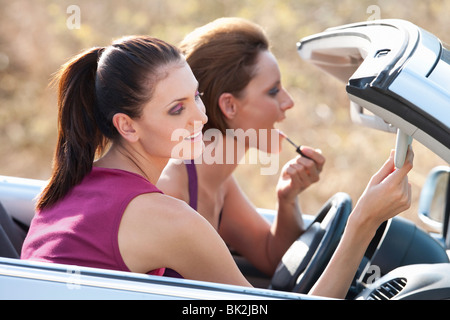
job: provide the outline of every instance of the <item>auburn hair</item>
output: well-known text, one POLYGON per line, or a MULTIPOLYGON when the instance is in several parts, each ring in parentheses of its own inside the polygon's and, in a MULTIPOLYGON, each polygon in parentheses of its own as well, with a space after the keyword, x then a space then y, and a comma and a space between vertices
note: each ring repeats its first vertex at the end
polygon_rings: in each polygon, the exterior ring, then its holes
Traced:
POLYGON ((269 49, 269 44, 264 31, 260 26, 245 19, 239 18, 220 18, 201 27, 188 34, 180 44, 180 48, 199 83, 199 91, 203 93, 202 99, 205 105, 208 122, 204 125, 204 130, 211 128, 219 129, 224 134, 228 127, 225 118, 218 105, 220 94, 227 92, 239 97, 243 90, 254 76, 258 54, 262 51, 269 49))
POLYGON ((95 157, 103 153, 109 142, 117 139, 119 135, 112 122, 113 116, 117 113, 123 113, 133 118, 137 118, 141 116, 143 106, 151 99, 155 85, 165 74, 161 69, 166 65, 183 60, 182 56, 177 48, 161 40, 146 36, 131 36, 119 39, 106 48, 97 47, 86 50, 73 58, 61 67, 54 80, 58 85, 58 126, 57 143, 53 161, 52 174, 48 184, 44 189, 37 202, 37 209, 41 209, 54 204, 61 199, 91 171, 95 157))

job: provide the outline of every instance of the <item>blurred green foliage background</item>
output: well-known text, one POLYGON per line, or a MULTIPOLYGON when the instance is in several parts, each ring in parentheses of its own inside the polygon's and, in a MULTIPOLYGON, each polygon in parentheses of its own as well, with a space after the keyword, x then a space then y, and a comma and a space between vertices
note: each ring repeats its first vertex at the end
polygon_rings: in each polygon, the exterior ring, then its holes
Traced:
MULTIPOLYGON (((356 202, 371 176, 382 164, 395 144, 395 135, 359 127, 351 123, 345 85, 302 61, 296 53, 296 42, 303 37, 334 26, 377 18, 396 18, 408 20, 435 34, 444 42, 450 42, 449 26, 450 0, 423 1, 419 0, 379 1, 357 0, 324 1, 310 0, 123 0, 98 1, 88 0, 0 0, 0 175, 45 179, 49 178, 56 137, 56 104, 55 89, 48 86, 53 73, 69 58, 87 47, 107 45, 115 38, 132 34, 150 34, 177 45, 189 31, 219 17, 238 16, 252 20, 265 28, 271 42, 272 50, 279 61, 284 85, 297 103, 288 113, 288 117, 279 127, 298 143, 320 148, 328 159, 320 181, 300 195, 304 212, 314 213, 330 196, 339 191, 348 192, 356 202), (73 11, 66 12, 72 4, 80 8, 80 28, 70 28, 73 11)), ((235 174, 242 187, 256 206, 274 208, 276 204, 275 187, 278 176, 262 176, 258 164, 242 164, 235 174)), ((413 188, 413 206, 404 216, 415 219, 420 188, 429 170, 435 166, 448 164, 415 141, 415 166, 409 177, 413 188)), ((296 154, 287 143, 281 154, 280 167, 296 154)))

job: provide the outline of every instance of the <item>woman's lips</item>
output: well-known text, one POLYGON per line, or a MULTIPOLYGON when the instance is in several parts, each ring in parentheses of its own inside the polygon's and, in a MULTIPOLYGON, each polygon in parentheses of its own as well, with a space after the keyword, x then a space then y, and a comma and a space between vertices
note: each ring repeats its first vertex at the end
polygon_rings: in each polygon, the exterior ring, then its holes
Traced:
POLYGON ((273 123, 272 128, 274 129, 276 125, 282 122, 286 119, 286 116, 283 114, 280 118, 273 123))
POLYGON ((189 140, 193 142, 194 142, 202 140, 202 131, 199 131, 189 136, 184 138, 184 140, 189 140))

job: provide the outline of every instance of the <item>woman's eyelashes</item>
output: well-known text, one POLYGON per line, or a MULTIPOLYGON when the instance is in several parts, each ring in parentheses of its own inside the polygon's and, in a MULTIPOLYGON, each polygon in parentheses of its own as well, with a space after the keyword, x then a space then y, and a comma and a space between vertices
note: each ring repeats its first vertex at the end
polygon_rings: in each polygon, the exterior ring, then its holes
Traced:
POLYGON ((196 91, 195 98, 197 101, 200 100, 203 95, 203 92, 200 93, 199 91, 196 91))
POLYGON ((178 103, 178 104, 174 106, 169 110, 169 114, 172 115, 177 115, 181 114, 181 113, 185 108, 183 104, 184 103, 178 103))
MULTIPOLYGON (((182 113, 185 108, 184 103, 180 102, 179 103, 172 107, 169 111, 169 115, 178 115, 182 113)), ((197 91, 196 92, 194 98, 196 101, 200 101, 201 100, 201 96, 204 94, 197 91)))
POLYGON ((275 88, 270 89, 268 93, 270 96, 275 96, 279 93, 280 89, 277 87, 273 87, 275 88))

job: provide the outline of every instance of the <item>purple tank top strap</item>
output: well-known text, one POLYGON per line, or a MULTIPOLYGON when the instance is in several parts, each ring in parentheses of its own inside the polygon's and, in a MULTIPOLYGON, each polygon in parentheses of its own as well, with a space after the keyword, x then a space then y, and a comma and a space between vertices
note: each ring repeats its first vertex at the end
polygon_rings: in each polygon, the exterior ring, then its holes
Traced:
POLYGON ((189 205, 195 210, 197 210, 198 188, 198 184, 197 173, 195 163, 191 160, 187 160, 189 161, 185 161, 188 177, 189 197, 189 205))

